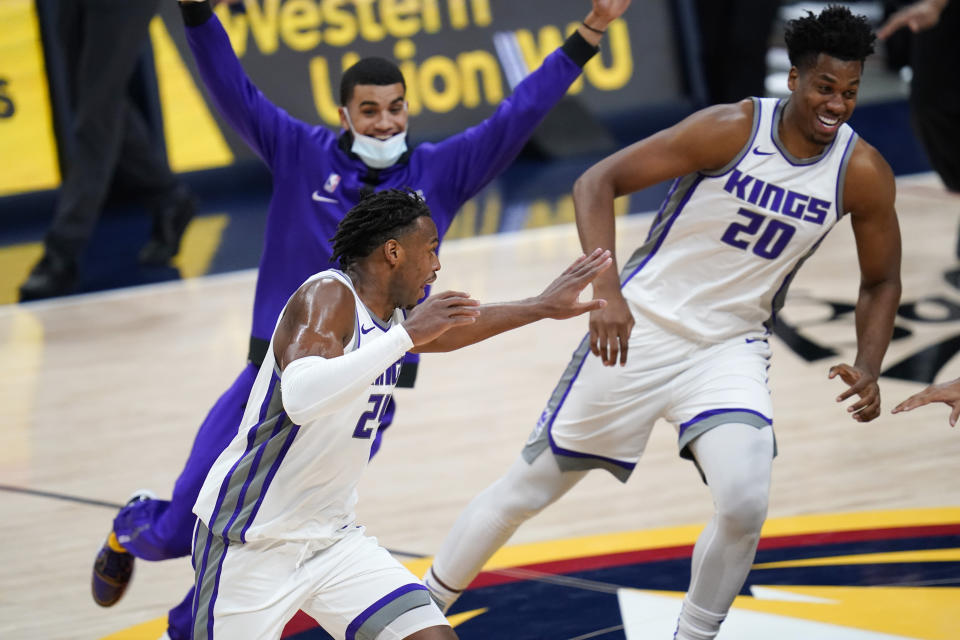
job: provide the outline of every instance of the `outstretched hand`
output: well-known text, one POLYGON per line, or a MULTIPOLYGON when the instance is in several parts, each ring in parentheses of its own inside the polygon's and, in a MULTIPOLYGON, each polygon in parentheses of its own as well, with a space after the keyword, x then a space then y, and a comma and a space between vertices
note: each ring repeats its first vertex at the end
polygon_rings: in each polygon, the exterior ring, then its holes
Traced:
POLYGON ((858 367, 842 363, 830 368, 828 376, 831 380, 838 376, 850 387, 837 397, 837 402, 842 402, 855 395, 859 395, 859 400, 847 408, 848 412, 852 414, 853 419, 860 422, 869 422, 880 415, 880 395, 877 377, 866 372, 858 367))
POLYGON ((920 0, 899 10, 890 16, 877 32, 877 37, 883 41, 895 32, 906 26, 914 33, 933 27, 938 23, 941 13, 949 0, 920 0))
POLYGON ((579 297, 584 288, 613 263, 610 251, 597 248, 589 255, 583 255, 576 259, 561 275, 548 285, 537 298, 539 304, 544 311, 544 317, 556 319, 566 319, 603 307, 607 302, 602 299, 595 299, 585 302, 580 302, 579 297))
POLYGON ((892 413, 898 413, 911 410, 931 403, 940 402, 946 404, 952 408, 949 420, 951 426, 955 426, 960 415, 960 378, 939 384, 933 384, 921 391, 911 396, 893 408, 892 413))

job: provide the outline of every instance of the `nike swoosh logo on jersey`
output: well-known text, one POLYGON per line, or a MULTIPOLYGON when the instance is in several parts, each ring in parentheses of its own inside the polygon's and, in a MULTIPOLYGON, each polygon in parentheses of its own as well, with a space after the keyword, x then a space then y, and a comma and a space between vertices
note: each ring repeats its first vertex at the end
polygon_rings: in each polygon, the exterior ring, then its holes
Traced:
POLYGON ((313 191, 312 198, 314 201, 338 204, 340 203, 335 199, 330 198, 320 195, 319 191, 313 191))
POLYGON ((362 334, 366 334, 374 330, 374 328, 372 325, 370 328, 366 328, 362 324, 360 329, 362 334))
POLYGON ((754 154, 764 156, 769 155, 773 155, 777 152, 764 152, 759 150, 759 147, 755 147, 752 151, 754 154))

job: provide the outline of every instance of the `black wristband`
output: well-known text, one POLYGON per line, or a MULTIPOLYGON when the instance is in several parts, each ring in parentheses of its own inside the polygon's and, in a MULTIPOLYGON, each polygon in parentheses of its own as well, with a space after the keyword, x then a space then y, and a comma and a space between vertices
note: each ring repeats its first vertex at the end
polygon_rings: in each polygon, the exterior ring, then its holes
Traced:
POLYGON ((599 47, 593 45, 586 41, 580 33, 575 30, 567 39, 561 47, 568 57, 579 66, 582 67, 595 55, 599 52, 599 47))
POLYGON ((597 29, 589 25, 584 21, 580 23, 588 30, 598 34, 604 34, 606 30, 603 30, 597 29))
POLYGON ((184 22, 188 27, 195 27, 204 24, 213 14, 210 2, 205 0, 204 2, 179 2, 184 22))

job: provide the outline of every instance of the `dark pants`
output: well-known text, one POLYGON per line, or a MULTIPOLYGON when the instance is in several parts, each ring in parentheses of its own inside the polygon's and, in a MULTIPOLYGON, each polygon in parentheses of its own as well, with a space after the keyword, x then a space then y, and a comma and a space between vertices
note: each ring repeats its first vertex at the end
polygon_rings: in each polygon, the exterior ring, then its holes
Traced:
POLYGON ((926 151, 933 168, 951 191, 960 192, 960 80, 957 73, 960 68, 960 1, 952 0, 942 12, 939 23, 933 28, 916 34, 913 44, 912 66, 913 72, 910 101, 912 117, 915 129, 926 151))
POLYGON ((62 0, 59 4, 59 35, 68 76, 71 119, 66 167, 53 222, 46 235, 47 251, 75 262, 87 245, 114 178, 135 192, 148 208, 157 211, 175 201, 177 184, 161 150, 154 141, 142 112, 131 100, 129 92, 130 82, 148 38, 148 26, 159 4, 158 0, 62 0))
POLYGON ((697 0, 696 4, 701 38, 702 60, 711 104, 735 102, 747 97, 765 95, 766 57, 773 25, 780 3, 776 0, 697 0))

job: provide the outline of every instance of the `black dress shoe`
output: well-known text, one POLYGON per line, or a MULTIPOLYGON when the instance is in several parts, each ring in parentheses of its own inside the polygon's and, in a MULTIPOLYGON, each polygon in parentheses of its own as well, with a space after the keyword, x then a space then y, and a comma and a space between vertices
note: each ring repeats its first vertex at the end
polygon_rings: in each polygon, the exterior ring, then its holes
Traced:
POLYGON ((76 263, 69 259, 46 252, 39 262, 34 266, 27 279, 20 287, 19 294, 22 302, 64 295, 72 291, 76 283, 76 263))
POLYGON ((195 204, 193 198, 183 191, 179 198, 172 204, 166 207, 155 214, 151 238, 139 253, 139 262, 144 265, 153 266, 165 266, 179 252, 180 244, 184 231, 195 214, 195 204))

